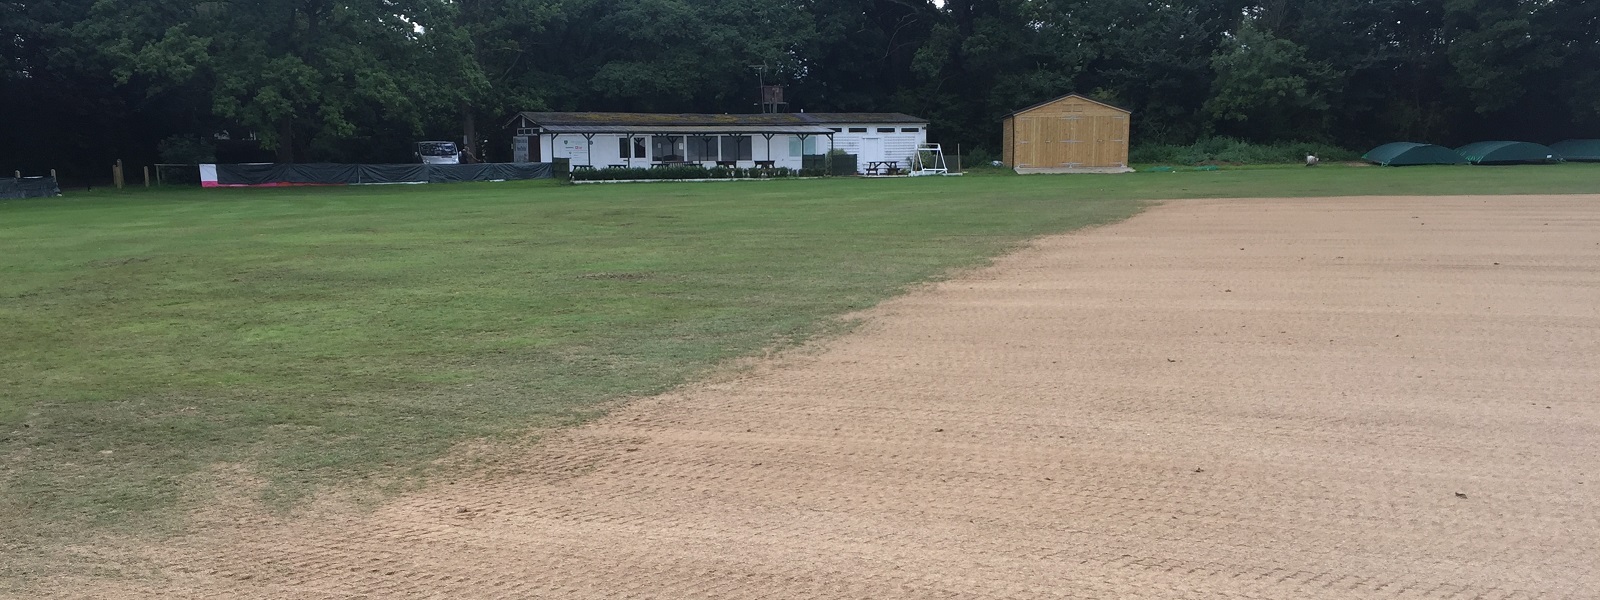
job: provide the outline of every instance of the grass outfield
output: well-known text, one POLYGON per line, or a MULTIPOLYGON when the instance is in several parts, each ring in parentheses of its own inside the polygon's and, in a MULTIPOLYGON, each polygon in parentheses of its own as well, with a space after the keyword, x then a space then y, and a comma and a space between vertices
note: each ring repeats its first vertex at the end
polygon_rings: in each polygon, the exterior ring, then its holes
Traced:
POLYGON ((376 476, 390 481, 416 475, 457 442, 570 424, 595 414, 606 400, 664 391, 728 360, 826 332, 831 316, 866 307, 911 285, 984 260, 1028 237, 1127 218, 1147 199, 1193 197, 1600 192, 1600 164, 1543 167, 1295 168, 1093 176, 976 176, 957 178, 566 186, 548 182, 258 190, 99 191, 46 200, 0 201, 0 549, 26 547, 88 531, 169 524, 176 502, 216 463, 242 463, 266 481, 265 499, 285 502, 329 482, 376 476))

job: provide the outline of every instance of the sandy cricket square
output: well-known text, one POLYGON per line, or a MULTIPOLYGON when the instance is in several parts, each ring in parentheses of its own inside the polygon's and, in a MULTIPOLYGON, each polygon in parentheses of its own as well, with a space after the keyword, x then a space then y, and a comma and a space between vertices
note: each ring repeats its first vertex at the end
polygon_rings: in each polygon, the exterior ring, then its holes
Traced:
POLYGON ((211 514, 197 533, 139 552, 150 569, 52 581, 53 594, 94 597, 739 599, 1024 598, 1159 599, 1600 598, 1600 195, 1516 197, 1388 197, 1171 201, 1116 225, 1039 239, 989 266, 913 292, 872 309, 855 332, 721 379, 630 404, 596 423, 547 437, 498 472, 411 492, 370 511, 314 511, 289 518, 211 514))

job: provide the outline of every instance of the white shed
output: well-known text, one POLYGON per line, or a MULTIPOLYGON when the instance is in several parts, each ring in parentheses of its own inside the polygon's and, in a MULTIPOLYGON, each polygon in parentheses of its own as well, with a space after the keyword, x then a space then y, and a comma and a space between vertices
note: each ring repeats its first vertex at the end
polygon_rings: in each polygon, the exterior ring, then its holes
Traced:
POLYGON ((815 125, 826 127, 833 132, 833 147, 858 156, 857 162, 858 170, 864 173, 870 163, 895 160, 900 168, 908 168, 919 144, 927 143, 928 120, 900 113, 797 113, 815 125))

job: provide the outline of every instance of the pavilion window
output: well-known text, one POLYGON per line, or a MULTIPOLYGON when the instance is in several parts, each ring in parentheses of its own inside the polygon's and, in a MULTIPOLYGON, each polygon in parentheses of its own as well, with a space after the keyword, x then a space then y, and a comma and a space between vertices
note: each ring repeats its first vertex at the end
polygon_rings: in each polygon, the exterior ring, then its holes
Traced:
POLYGON ((716 136, 688 136, 687 160, 692 162, 701 161, 718 161, 718 142, 716 136))
POLYGON ((722 136, 721 141, 721 152, 722 160, 727 161, 742 160, 747 161, 753 159, 753 145, 751 136, 722 136))
POLYGON ((790 157, 800 157, 804 155, 813 155, 817 154, 817 143, 818 137, 812 136, 805 137, 803 140, 798 136, 789 137, 790 157))
POLYGON ((656 161, 673 162, 680 162, 685 160, 685 142, 683 136, 652 136, 652 153, 656 161))
POLYGON ((641 137, 623 137, 619 139, 619 158, 627 159, 630 158, 630 145, 632 153, 631 158, 641 159, 646 158, 646 151, 645 138, 641 137))

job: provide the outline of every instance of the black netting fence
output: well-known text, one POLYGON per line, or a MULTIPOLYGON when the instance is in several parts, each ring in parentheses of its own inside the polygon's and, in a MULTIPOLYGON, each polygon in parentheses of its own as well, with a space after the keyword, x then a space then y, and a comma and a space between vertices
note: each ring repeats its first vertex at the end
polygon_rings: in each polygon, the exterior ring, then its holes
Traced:
POLYGON ((390 183, 428 183, 538 179, 552 177, 552 165, 548 163, 486 163, 451 165, 425 164, 288 164, 270 163, 266 164, 219 164, 214 166, 217 185, 226 186, 287 185, 336 185, 390 183))
POLYGON ((54 176, 43 176, 39 177, 12 177, 0 178, 0 199, 51 197, 60 195, 59 184, 54 176))

